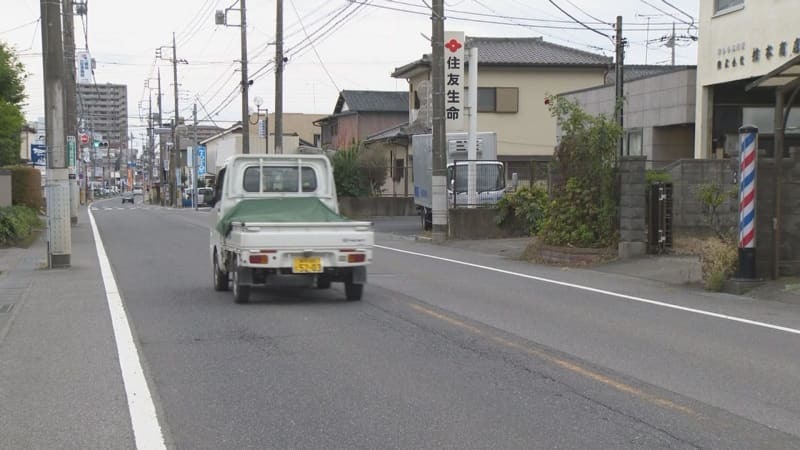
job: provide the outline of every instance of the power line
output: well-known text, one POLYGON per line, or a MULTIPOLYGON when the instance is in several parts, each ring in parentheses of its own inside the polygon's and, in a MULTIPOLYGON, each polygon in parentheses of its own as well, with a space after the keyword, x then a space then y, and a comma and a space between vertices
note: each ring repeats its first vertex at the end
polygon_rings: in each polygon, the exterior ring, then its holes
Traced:
POLYGON ((611 26, 613 27, 613 25, 609 22, 603 21, 593 16, 569 0, 565 0, 566 2, 581 12, 585 15, 599 23, 611 26))
POLYGON ((691 27, 695 27, 693 23, 694 22, 688 22, 684 19, 678 17, 673 14, 666 11, 654 5, 646 0, 640 0, 641 2, 662 13, 678 21, 687 25, 691 28, 691 27))
MULTIPOLYGON (((318 52, 316 48, 312 42, 312 48, 321 66, 331 82, 338 91, 341 91, 330 73, 327 68, 324 62, 318 52)), ((295 4, 293 0, 289 0, 295 13, 306 37, 308 40, 310 37, 303 23, 295 4)))
POLYGON ((611 36, 601 32, 585 24, 576 18, 571 15, 557 4, 556 4, 554 0, 549 0, 549 2, 563 13, 588 30, 605 37, 611 40, 611 36))
POLYGON ((27 23, 22 24, 7 30, 0 31, 0 34, 4 34, 12 32, 26 27, 34 24, 38 24, 41 19, 40 17, 37 19, 27 23))
POLYGON ((691 20, 692 24, 692 27, 695 20, 695 18, 689 14, 675 6, 670 2, 666 0, 662 0, 662 2, 669 6, 680 13, 686 16, 691 20))

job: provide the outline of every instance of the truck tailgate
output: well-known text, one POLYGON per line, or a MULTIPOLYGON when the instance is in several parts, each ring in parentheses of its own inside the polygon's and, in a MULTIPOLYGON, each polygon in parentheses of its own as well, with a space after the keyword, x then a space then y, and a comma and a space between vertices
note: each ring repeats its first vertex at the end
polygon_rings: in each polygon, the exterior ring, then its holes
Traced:
POLYGON ((240 223, 234 223, 230 234, 224 241, 227 246, 243 250, 263 249, 292 250, 302 251, 320 249, 357 248, 371 248, 374 243, 374 235, 371 224, 367 222, 321 222, 293 223, 248 223, 244 226, 240 223))

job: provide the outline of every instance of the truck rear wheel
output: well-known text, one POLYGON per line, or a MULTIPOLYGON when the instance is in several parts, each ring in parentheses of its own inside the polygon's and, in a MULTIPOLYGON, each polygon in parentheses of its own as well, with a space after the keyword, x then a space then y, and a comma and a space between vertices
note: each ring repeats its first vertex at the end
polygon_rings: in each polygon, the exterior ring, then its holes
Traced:
POLYGON ((251 286, 247 285, 242 285, 238 265, 234 262, 232 269, 233 275, 233 294, 235 303, 240 304, 248 303, 249 299, 251 286))
POLYGON ((361 300, 364 286, 363 284, 356 284, 351 281, 345 281, 345 287, 346 299, 349 301, 357 301, 361 300))
POLYGON ((213 260, 213 277, 214 289, 217 291, 226 291, 229 289, 229 285, 228 272, 220 270, 218 260, 215 253, 213 260))

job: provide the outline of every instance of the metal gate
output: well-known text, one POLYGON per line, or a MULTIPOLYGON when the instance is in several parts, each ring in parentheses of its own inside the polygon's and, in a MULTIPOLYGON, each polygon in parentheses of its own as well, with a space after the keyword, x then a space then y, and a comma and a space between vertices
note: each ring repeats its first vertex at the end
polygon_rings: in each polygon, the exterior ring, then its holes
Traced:
POLYGON ((655 254, 663 253, 672 248, 673 242, 673 187, 672 183, 654 183, 648 185, 647 202, 648 252, 655 254))

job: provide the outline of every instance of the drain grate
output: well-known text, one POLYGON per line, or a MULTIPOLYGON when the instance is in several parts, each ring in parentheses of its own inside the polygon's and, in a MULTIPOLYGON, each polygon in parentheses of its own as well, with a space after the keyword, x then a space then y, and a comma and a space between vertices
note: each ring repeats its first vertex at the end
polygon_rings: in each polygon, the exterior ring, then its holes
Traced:
POLYGON ((12 310, 14 306, 14 304, 12 303, 10 304, 0 304, 0 314, 6 313, 10 313, 12 310))

